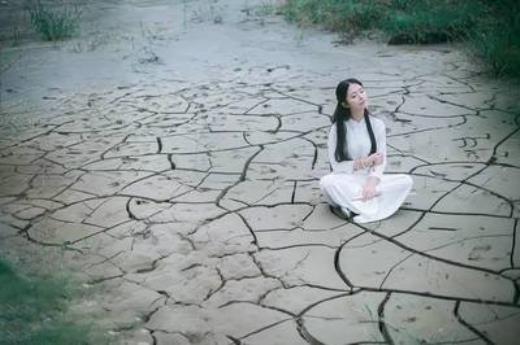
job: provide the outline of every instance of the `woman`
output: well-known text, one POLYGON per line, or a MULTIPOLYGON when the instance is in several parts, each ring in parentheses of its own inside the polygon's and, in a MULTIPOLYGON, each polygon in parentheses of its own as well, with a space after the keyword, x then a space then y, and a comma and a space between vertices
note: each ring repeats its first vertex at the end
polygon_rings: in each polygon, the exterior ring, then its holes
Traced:
POLYGON ((413 180, 407 175, 383 175, 386 164, 386 137, 385 126, 382 121, 371 116, 367 110, 368 98, 361 82, 355 79, 347 79, 339 83, 336 89, 337 104, 328 138, 328 152, 332 173, 321 178, 320 183, 321 190, 334 213, 342 218, 351 219, 359 223, 372 222, 386 218, 396 212, 412 188, 413 180))

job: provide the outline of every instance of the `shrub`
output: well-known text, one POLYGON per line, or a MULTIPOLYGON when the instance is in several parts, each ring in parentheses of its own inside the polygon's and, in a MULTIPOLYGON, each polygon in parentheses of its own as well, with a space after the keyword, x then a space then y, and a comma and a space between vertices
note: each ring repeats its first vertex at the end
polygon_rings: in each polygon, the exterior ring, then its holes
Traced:
POLYGON ((79 21, 81 14, 79 7, 75 5, 56 5, 44 4, 39 0, 30 1, 27 9, 30 15, 32 28, 41 35, 45 40, 54 41, 64 39, 73 36, 79 28, 79 21))
POLYGON ((494 2, 488 0, 488 12, 468 34, 468 39, 472 51, 479 57, 488 64, 495 75, 500 76, 509 76, 515 78, 520 78, 520 2, 513 0, 497 0, 494 2))
POLYGON ((520 1, 516 0, 287 0, 282 7, 282 12, 288 20, 304 25, 320 25, 331 30, 355 35, 364 30, 380 30, 388 36, 390 44, 424 44, 454 41, 464 41, 468 43, 473 53, 484 61, 497 76, 509 76, 520 78, 520 1))
POLYGON ((101 344, 107 344, 100 336, 94 341, 90 327, 84 324, 80 324, 69 321, 65 321, 64 316, 69 301, 75 293, 71 284, 64 279, 33 278, 29 279, 18 274, 5 262, 0 259, 0 345, 25 345, 29 344, 50 345, 88 344, 92 343, 101 344))
POLYGON ((479 6, 479 2, 459 1, 455 7, 453 2, 448 0, 439 0, 434 2, 427 0, 423 1, 407 1, 405 6, 401 0, 401 5, 391 8, 388 15, 382 23, 380 28, 390 36, 389 43, 394 44, 407 43, 422 44, 437 43, 458 40, 462 39, 471 28, 475 26, 476 21, 482 14, 485 10, 484 6, 479 6))
POLYGON ((283 7, 283 12, 288 19, 301 25, 316 24, 320 24, 328 29, 336 31, 344 31, 357 32, 375 27, 384 14, 384 8, 379 2, 366 0, 362 1, 323 0, 322 1, 310 0, 288 0, 283 7))

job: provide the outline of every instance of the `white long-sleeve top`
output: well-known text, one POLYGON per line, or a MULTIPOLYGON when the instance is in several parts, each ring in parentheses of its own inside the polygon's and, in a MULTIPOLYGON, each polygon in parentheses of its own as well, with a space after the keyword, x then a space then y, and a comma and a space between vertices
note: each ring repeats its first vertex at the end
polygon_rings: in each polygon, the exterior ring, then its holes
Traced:
POLYGON ((336 161, 335 156, 335 152, 337 140, 336 123, 331 126, 328 138, 328 153, 331 166, 334 173, 355 174, 366 174, 377 177, 381 180, 386 164, 386 132, 384 122, 372 116, 369 116, 377 145, 377 151, 383 155, 383 163, 374 167, 354 171, 353 166, 356 159, 367 157, 370 154, 371 144, 369 133, 364 119, 357 121, 352 118, 345 122, 347 139, 346 137, 346 143, 349 160, 340 162, 336 161))

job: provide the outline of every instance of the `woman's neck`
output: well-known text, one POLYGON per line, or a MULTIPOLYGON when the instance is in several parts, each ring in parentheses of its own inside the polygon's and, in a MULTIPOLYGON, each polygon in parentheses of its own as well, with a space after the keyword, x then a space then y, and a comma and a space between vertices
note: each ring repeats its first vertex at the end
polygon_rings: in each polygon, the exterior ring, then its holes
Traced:
POLYGON ((358 113, 352 112, 351 114, 351 118, 356 121, 358 122, 362 120, 364 116, 364 111, 362 111, 358 113))

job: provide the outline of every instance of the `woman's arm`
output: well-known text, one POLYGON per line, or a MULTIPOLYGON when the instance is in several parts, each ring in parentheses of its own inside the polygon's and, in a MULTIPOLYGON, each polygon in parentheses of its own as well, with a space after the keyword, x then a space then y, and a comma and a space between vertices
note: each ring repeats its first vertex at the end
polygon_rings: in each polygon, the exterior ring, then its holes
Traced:
POLYGON ((370 169, 369 176, 363 186, 361 199, 364 201, 369 200, 378 195, 376 188, 382 178, 384 170, 386 166, 386 131, 383 121, 377 120, 373 122, 374 134, 377 145, 377 152, 368 157, 372 164, 370 169))
POLYGON ((354 161, 350 160, 338 162, 335 158, 335 153, 337 142, 337 138, 336 125, 338 124, 333 124, 329 130, 328 143, 327 141, 329 161, 333 172, 338 173, 346 173, 351 174, 354 170, 354 161))
POLYGON ((374 163, 370 171, 369 175, 374 177, 381 178, 384 172, 386 165, 387 159, 386 154, 386 129, 384 123, 380 120, 374 121, 374 135, 376 140, 377 146, 377 153, 371 156, 374 163))

